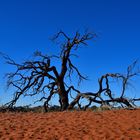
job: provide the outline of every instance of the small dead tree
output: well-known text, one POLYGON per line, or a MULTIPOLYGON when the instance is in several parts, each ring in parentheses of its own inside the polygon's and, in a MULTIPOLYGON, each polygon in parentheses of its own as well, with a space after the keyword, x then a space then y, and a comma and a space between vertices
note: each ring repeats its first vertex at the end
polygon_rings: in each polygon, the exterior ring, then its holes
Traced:
POLYGON ((59 31, 53 38, 53 40, 59 39, 61 36, 61 40, 63 37, 63 44, 60 45, 60 54, 58 55, 53 55, 49 56, 45 54, 45 55, 40 52, 35 52, 35 60, 27 61, 26 61, 21 64, 16 63, 16 62, 9 57, 8 56, 4 56, 8 64, 12 65, 16 67, 16 71, 12 73, 8 73, 7 76, 8 80, 7 82, 8 86, 11 86, 17 89, 15 91, 13 100, 6 104, 9 108, 10 107, 14 106, 17 101, 20 97, 21 95, 28 96, 34 96, 38 94, 43 93, 43 95, 40 99, 39 101, 45 100, 44 103, 44 107, 46 111, 49 105, 49 102, 54 94, 58 94, 59 96, 59 100, 61 108, 61 110, 66 110, 69 106, 69 102, 68 95, 71 90, 71 89, 75 89, 74 85, 70 86, 68 86, 66 82, 66 78, 67 76, 70 80, 72 77, 74 71, 77 74, 79 78, 79 82, 82 80, 86 80, 86 77, 81 74, 79 70, 73 63, 71 59, 72 56, 76 55, 72 53, 75 51, 79 48, 84 45, 87 45, 87 41, 91 40, 95 38, 96 38, 96 34, 92 33, 86 32, 82 35, 78 32, 77 31, 73 38, 70 37, 62 31, 59 31), (57 67, 52 64, 53 59, 59 59, 56 61, 60 62, 61 68, 59 72, 57 67))
POLYGON ((73 90, 77 91, 78 95, 77 96, 73 101, 69 107, 71 110, 75 104, 79 104, 78 103, 81 98, 85 98, 90 102, 82 108, 82 109, 86 110, 91 104, 92 103, 96 103, 101 105, 105 104, 106 105, 110 105, 110 103, 118 103, 122 105, 123 106, 124 104, 127 108, 128 107, 134 108, 136 106, 134 102, 136 101, 140 101, 140 98, 138 98, 128 99, 125 95, 126 88, 129 83, 129 82, 133 77, 138 75, 140 72, 140 70, 139 69, 135 70, 135 69, 137 62, 138 61, 134 61, 127 69, 127 73, 126 74, 114 73, 108 73, 102 76, 101 77, 98 81, 99 86, 99 90, 95 93, 92 92, 80 93, 81 92, 73 88, 72 86, 73 90), (113 95, 110 85, 111 85, 110 80, 111 79, 115 79, 121 82, 122 89, 120 94, 119 92, 119 94, 120 96, 115 98, 113 95), (103 94, 109 98, 105 100, 102 96, 102 94, 103 94))

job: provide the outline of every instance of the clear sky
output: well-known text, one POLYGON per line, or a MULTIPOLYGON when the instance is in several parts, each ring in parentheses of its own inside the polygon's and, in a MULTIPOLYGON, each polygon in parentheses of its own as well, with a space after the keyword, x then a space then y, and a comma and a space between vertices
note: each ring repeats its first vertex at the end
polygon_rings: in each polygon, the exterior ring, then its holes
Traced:
MULTIPOLYGON (((97 87, 97 79, 103 74, 110 72, 125 72, 127 66, 135 60, 140 58, 140 0, 0 0, 0 52, 4 52, 10 56, 18 62, 24 60, 30 56, 36 50, 40 50, 47 53, 47 52, 56 53, 56 49, 52 43, 49 38, 53 36, 57 31, 62 30, 71 36, 78 30, 83 30, 87 28, 92 31, 95 31, 98 35, 97 41, 92 41, 89 43, 89 47, 83 48, 78 51, 79 58, 75 62, 83 73, 89 76, 90 80, 84 83, 81 88, 82 91, 96 91, 97 87)), ((8 91, 5 90, 5 81, 3 78, 4 73, 12 71, 12 68, 6 65, 1 58, 0 65, 0 103, 5 101, 10 96, 8 91)), ((132 92, 138 93, 139 89, 140 90, 138 81, 134 81, 136 89, 132 92)), ((13 91, 11 89, 10 93, 13 91)))

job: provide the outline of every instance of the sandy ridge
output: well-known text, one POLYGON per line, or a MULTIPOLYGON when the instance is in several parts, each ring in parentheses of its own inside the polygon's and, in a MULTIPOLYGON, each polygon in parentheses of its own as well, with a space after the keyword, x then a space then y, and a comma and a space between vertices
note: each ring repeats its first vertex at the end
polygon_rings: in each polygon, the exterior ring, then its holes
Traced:
POLYGON ((122 140, 124 139, 129 140, 140 140, 140 109, 136 109, 138 110, 116 110, 99 112, 87 111, 86 112, 82 111, 66 112, 40 113, 0 113, 0 140, 27 140, 31 139, 35 140, 39 139, 48 140, 117 140, 115 139, 122 140))

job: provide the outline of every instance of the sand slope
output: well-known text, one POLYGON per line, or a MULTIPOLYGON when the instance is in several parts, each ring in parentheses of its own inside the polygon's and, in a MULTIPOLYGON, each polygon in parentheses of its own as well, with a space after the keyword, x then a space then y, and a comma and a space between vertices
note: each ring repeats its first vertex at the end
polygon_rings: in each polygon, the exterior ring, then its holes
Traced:
POLYGON ((94 112, 90 111, 82 112, 83 111, 77 112, 78 111, 72 112, 65 112, 43 113, 0 113, 0 140, 5 140, 3 139, 10 140, 30 140, 28 139, 35 140, 39 139, 50 140, 118 140, 140 140, 140 109, 136 109, 138 110, 118 110, 114 111, 94 112))

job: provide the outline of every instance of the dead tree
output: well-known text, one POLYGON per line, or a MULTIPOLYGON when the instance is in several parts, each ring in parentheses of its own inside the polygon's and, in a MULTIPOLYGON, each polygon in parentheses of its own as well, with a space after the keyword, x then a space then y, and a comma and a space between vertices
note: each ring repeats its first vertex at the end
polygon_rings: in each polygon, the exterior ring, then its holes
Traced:
POLYGON ((46 53, 45 55, 40 52, 35 52, 35 59, 26 61, 20 64, 17 63, 9 57, 8 56, 4 56, 7 61, 7 63, 16 67, 16 71, 11 73, 7 74, 8 81, 7 82, 8 86, 12 86, 12 87, 16 88, 13 100, 6 104, 9 108, 15 105, 20 96, 34 96, 38 94, 43 93, 42 96, 39 101, 45 100, 44 101, 44 107, 46 111, 49 105, 49 102, 54 94, 58 94, 59 96, 59 100, 61 108, 61 110, 65 110, 69 107, 69 102, 68 95, 72 88, 73 89, 74 89, 74 85, 70 86, 68 86, 66 82, 66 78, 67 76, 70 80, 71 79, 74 72, 76 73, 79 78, 78 84, 81 80, 86 80, 86 77, 81 74, 79 70, 73 63, 71 59, 72 56, 76 56, 76 55, 72 53, 82 46, 87 45, 87 41, 91 40, 97 37, 95 33, 84 32, 86 33, 82 35, 78 32, 77 31, 73 38, 70 37, 62 31, 59 31, 53 38, 53 40, 59 39, 59 38, 63 39, 63 44, 60 45, 60 51, 59 55, 54 55, 48 56, 46 53), (57 59, 61 66, 61 68, 59 72, 57 67, 53 65, 53 59, 57 59))
POLYGON ((121 106, 125 105, 126 107, 130 107, 132 108, 136 106, 134 102, 136 101, 140 101, 140 98, 138 98, 128 99, 125 94, 126 88, 129 83, 129 82, 133 77, 138 75, 140 72, 140 70, 138 69, 135 70, 135 69, 137 62, 138 61, 134 61, 130 66, 128 66, 126 74, 114 73, 108 73, 102 76, 101 77, 98 81, 99 86, 99 90, 95 93, 91 92, 81 93, 81 92, 77 90, 72 87, 78 94, 71 104, 69 106, 70 109, 78 103, 81 98, 85 98, 90 102, 82 108, 85 110, 92 104, 90 103, 96 103, 101 105, 106 104, 106 105, 110 105, 110 103, 117 103, 123 105, 121 106), (113 94, 110 85, 111 85, 110 80, 111 79, 116 79, 121 82, 121 86, 122 88, 121 92, 118 94, 121 96, 117 97, 113 97, 113 94), (103 94, 109 98, 105 100, 102 96, 102 94, 103 94))
POLYGON ((73 64, 72 60, 72 56, 76 56, 74 52, 79 48, 88 44, 86 42, 95 38, 96 38, 96 34, 87 32, 82 35, 78 32, 72 38, 68 36, 68 35, 61 31, 53 37, 53 41, 59 39, 63 42, 60 46, 60 51, 58 55, 54 55, 48 56, 47 54, 43 54, 39 51, 35 52, 33 60, 28 60, 20 64, 17 63, 9 57, 5 55, 3 55, 6 60, 8 64, 15 66, 16 71, 11 73, 6 74, 8 79, 7 82, 8 87, 11 86, 15 88, 15 92, 14 95, 13 100, 6 104, 9 108, 14 106, 21 96, 35 96, 40 94, 40 99, 36 101, 44 101, 44 107, 47 112, 49 105, 49 103, 52 98, 55 94, 58 94, 61 110, 72 109, 77 105, 81 109, 86 110, 92 103, 96 103, 101 105, 104 104, 110 105, 112 103, 118 103, 123 106, 132 107, 136 104, 133 103, 140 100, 140 98, 135 98, 130 100, 125 97, 126 86, 128 85, 130 79, 139 74, 140 72, 139 70, 135 70, 135 68, 137 61, 136 61, 131 65, 127 68, 127 74, 113 73, 108 73, 102 76, 98 81, 99 86, 99 90, 95 93, 91 92, 87 92, 83 93, 80 90, 76 89, 74 85, 68 85, 67 78, 70 80, 73 78, 74 71, 77 76, 80 79, 76 82, 78 83, 82 80, 86 80, 88 77, 83 76, 77 67, 73 64), (116 79, 122 82, 122 89, 119 97, 114 97, 112 91, 111 86, 110 79, 116 79), (84 98, 88 100, 88 104, 83 107, 80 103, 80 100, 84 98), (76 95, 75 99, 73 96, 71 103, 69 100, 69 96, 72 90, 76 95), (54 58, 59 63, 60 67, 57 67, 53 62, 54 58), (103 95, 107 95, 108 99, 104 99, 103 95))

